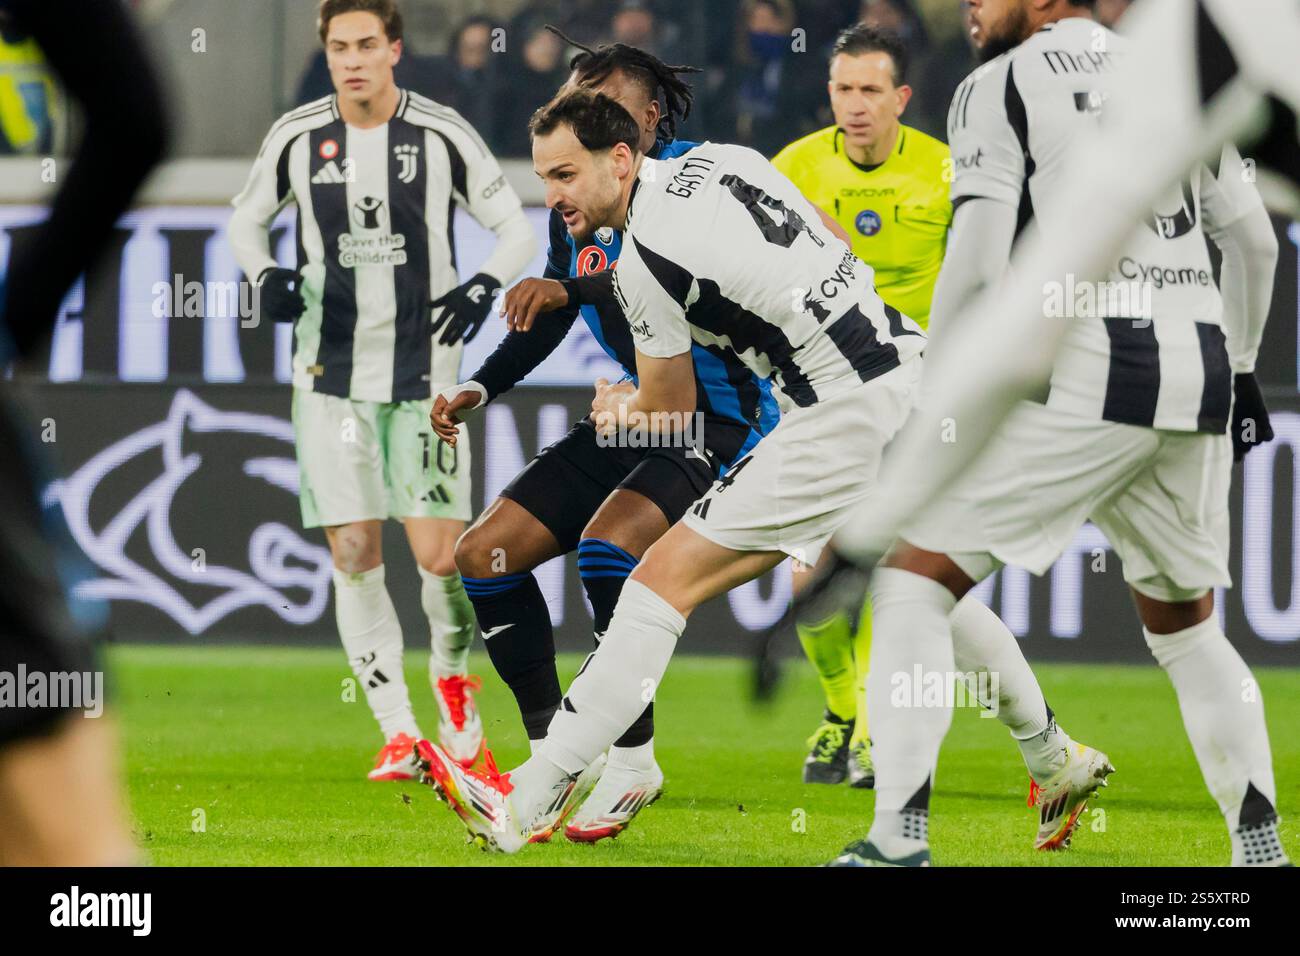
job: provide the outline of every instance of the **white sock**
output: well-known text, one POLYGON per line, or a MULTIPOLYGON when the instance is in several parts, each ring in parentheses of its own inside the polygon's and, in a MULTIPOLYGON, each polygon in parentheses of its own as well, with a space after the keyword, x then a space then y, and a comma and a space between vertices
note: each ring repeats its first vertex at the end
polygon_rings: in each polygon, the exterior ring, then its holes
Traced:
POLYGON ((581 771, 614 743, 640 715, 658 688, 686 619, 654 591, 631 578, 624 585, 609 626, 597 650, 590 655, 575 678, 549 726, 546 740, 537 753, 571 774, 581 771))
POLYGON ((614 746, 610 748, 607 768, 620 767, 637 771, 646 772, 653 770, 655 762, 653 739, 643 744, 631 747, 622 747, 614 746))
POLYGON ((872 756, 876 771, 876 808, 869 838, 888 857, 899 857, 925 847, 929 793, 940 747, 951 721, 951 710, 945 694, 923 706, 913 706, 912 688, 918 667, 923 680, 939 675, 946 687, 955 669, 949 616, 956 602, 946 587, 926 577, 894 568, 877 568, 872 581, 873 635, 867 697, 869 723, 872 729, 872 756))
POLYGON ((1070 737, 1059 729, 1050 713, 1036 678, 1024 657, 1017 640, 998 616, 971 593, 956 604, 950 617, 955 664, 959 671, 967 675, 988 674, 982 685, 978 680, 967 681, 984 707, 994 711, 1019 746, 1029 773, 1040 785, 1063 766, 1067 757, 1070 737), (982 699, 981 690, 996 694, 996 701, 982 699))
POLYGON ((386 740, 398 733, 404 733, 417 738, 421 736, 414 718, 403 673, 403 639, 396 613, 385 585, 385 568, 381 565, 366 572, 351 574, 334 568, 337 628, 350 664, 386 740))
POLYGON ((436 575, 417 565, 422 582, 421 601, 424 612, 429 621, 431 637, 430 678, 433 684, 440 678, 466 674, 468 653, 473 640, 476 621, 472 606, 464 590, 461 577, 457 572, 445 577, 436 575))
POLYGON ((513 788, 510 795, 510 803, 517 822, 525 825, 553 799, 554 788, 572 774, 557 765, 534 748, 532 756, 518 767, 510 771, 508 775, 513 788))
MULTIPOLYGON (((1220 629, 1216 615, 1211 614, 1204 622, 1171 634, 1156 635, 1144 628, 1144 636, 1157 662, 1165 669, 1176 691, 1184 725, 1208 788, 1223 813, 1230 832, 1235 833, 1242 826, 1254 827, 1275 814, 1276 793, 1261 693, 1244 661, 1220 629)), ((1238 841, 1234 838, 1234 863, 1238 855, 1238 841)))

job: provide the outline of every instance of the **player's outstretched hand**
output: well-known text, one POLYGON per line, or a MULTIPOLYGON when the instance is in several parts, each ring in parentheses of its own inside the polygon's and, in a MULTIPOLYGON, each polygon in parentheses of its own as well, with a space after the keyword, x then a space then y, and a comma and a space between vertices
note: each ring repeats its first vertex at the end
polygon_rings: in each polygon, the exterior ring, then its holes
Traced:
POLYGON ((301 289, 301 278, 295 270, 270 266, 259 275, 256 287, 256 314, 276 322, 294 322, 305 310, 305 303, 301 289))
POLYGON ((483 386, 473 380, 443 390, 436 395, 430 417, 431 426, 440 439, 454 447, 458 436, 458 427, 471 411, 479 409, 487 404, 487 393, 483 386))
POLYGON ((482 326, 491 308, 493 297, 500 288, 499 281, 484 273, 478 273, 472 278, 431 303, 430 307, 435 313, 432 321, 431 334, 441 333, 438 339, 439 344, 448 345, 461 341, 468 343, 475 337, 482 326))
POLYGON ((508 330, 524 332, 529 330, 539 314, 561 308, 569 303, 569 292, 559 280, 537 278, 526 278, 506 292, 498 312, 504 317, 508 330))
POLYGON ((1232 430, 1231 434, 1235 461, 1241 461, 1249 451, 1258 445, 1272 440, 1274 435, 1265 401, 1254 373, 1239 373, 1234 376, 1234 397, 1232 430))

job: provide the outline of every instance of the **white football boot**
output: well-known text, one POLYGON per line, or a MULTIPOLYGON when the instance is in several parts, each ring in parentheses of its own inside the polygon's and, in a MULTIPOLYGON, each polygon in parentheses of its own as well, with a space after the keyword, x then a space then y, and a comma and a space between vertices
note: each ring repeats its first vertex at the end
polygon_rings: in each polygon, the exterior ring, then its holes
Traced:
POLYGON ((1100 788, 1108 785, 1106 777, 1115 771, 1106 754, 1088 746, 1072 741, 1067 749, 1067 762, 1041 786, 1032 780, 1028 805, 1039 808, 1040 822, 1034 845, 1038 850, 1056 850, 1068 848, 1073 833, 1090 797, 1100 788))
POLYGON ((436 679, 433 689, 440 716, 438 732, 439 744, 444 751, 465 768, 471 767, 477 760, 484 748, 484 735, 482 722, 473 695, 483 684, 478 676, 452 675, 436 679))
POLYGON ((515 788, 508 774, 500 774, 490 750, 484 750, 485 768, 480 770, 467 769, 436 745, 426 741, 418 741, 416 749, 422 772, 421 781, 431 785, 438 797, 446 802, 465 824, 471 841, 488 851, 515 853, 529 842, 546 842, 590 788, 603 766, 603 756, 583 773, 560 779, 530 819, 524 820, 515 811, 511 797, 515 788))
POLYGON ((581 773, 557 785, 547 805, 530 827, 529 842, 539 843, 546 842, 563 827, 569 816, 581 805, 585 806, 587 799, 599 785, 607 771, 607 757, 602 753, 588 768, 581 773))
POLYGON ((664 775, 650 752, 648 760, 632 761, 627 759, 623 748, 611 748, 608 761, 599 781, 565 828, 565 835, 569 841, 591 843, 616 836, 628 827, 640 811, 662 796, 664 775))
POLYGON ((399 733, 390 738, 378 754, 373 768, 368 774, 368 779, 375 781, 410 780, 418 779, 420 773, 415 748, 416 740, 405 733, 399 733))

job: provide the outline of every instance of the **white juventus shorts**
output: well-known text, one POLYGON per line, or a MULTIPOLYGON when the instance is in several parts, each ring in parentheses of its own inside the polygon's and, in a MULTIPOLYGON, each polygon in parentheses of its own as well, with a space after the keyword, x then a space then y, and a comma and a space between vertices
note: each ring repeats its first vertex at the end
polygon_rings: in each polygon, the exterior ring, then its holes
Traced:
POLYGON ((463 424, 455 449, 445 444, 433 433, 429 419, 433 399, 387 403, 353 400, 294 388, 292 412, 300 477, 300 504, 304 527, 330 527, 363 520, 392 518, 429 517, 468 521, 471 516, 471 456, 468 432, 463 424))
POLYGON ((851 509, 872 494, 884 447, 903 424, 916 398, 922 364, 920 356, 905 361, 900 367, 811 406, 784 412, 777 426, 700 498, 682 520, 693 530, 714 543, 736 551, 781 551, 806 564, 814 564, 828 540, 847 518, 851 509))
POLYGON ((1191 601, 1213 586, 1229 586, 1229 494, 1233 450, 1228 435, 1160 430, 1087 418, 1038 404, 1023 403, 1012 413, 973 468, 902 531, 899 537, 922 549, 947 554, 973 578, 982 579, 1003 564, 1022 566, 1037 575, 1046 572, 1089 518, 1104 533, 1123 565, 1125 580, 1144 595, 1163 601, 1191 601))

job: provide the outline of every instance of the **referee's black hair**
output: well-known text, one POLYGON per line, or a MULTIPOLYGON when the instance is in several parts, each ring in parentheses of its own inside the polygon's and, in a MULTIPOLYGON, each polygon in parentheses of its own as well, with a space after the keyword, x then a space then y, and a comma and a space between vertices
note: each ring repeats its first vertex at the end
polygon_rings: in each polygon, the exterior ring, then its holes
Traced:
POLYGON ((584 85, 599 85, 615 70, 620 70, 641 84, 651 98, 661 105, 659 131, 662 138, 675 139, 678 119, 685 120, 690 114, 694 95, 691 86, 680 79, 678 75, 700 73, 700 69, 685 65, 669 65, 647 51, 618 42, 593 48, 573 40, 557 27, 546 23, 545 27, 568 45, 580 49, 570 62, 570 68, 584 85))
POLYGON ((909 60, 907 49, 899 34, 861 22, 840 32, 832 48, 830 62, 838 55, 858 56, 876 52, 883 52, 890 56, 893 65, 892 78, 895 86, 901 86, 905 81, 909 60))
POLYGON ((549 134, 562 125, 569 126, 583 147, 592 152, 608 150, 623 142, 634 154, 640 151, 641 131, 636 121, 624 107, 612 98, 585 87, 564 91, 534 113, 529 122, 530 137, 549 134))

